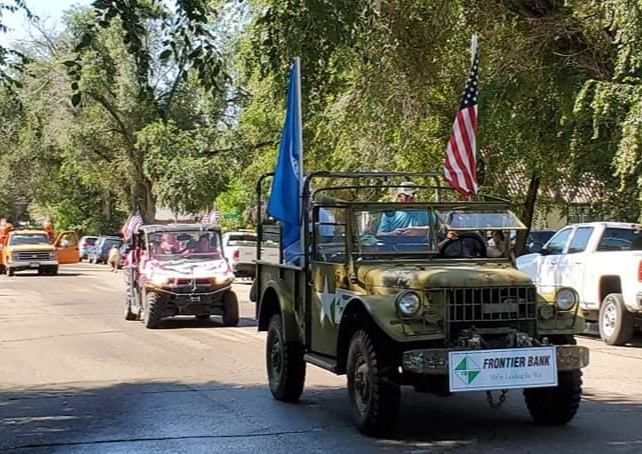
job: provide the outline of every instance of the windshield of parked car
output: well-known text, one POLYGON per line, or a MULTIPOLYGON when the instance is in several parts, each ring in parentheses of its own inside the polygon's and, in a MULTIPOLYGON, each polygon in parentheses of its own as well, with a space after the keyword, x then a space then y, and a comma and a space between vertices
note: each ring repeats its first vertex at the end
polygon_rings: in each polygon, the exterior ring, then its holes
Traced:
POLYGON ((222 258, 219 234, 214 231, 190 230, 178 231, 150 233, 148 237, 150 257, 159 260, 217 260, 222 258))
POLYGON ((642 250, 642 230, 638 229, 618 228, 606 228, 598 245, 597 251, 638 251, 642 250))
POLYGON ((49 236, 45 234, 35 234, 15 234, 11 235, 9 242, 9 246, 30 245, 50 245, 51 241, 49 236))
POLYGON ((109 248, 110 248, 115 245, 118 247, 122 246, 123 242, 122 240, 116 239, 105 239, 103 243, 103 246, 109 248))
POLYGON ((81 243, 85 244, 83 245, 91 246, 95 244, 98 238, 96 237, 85 237, 81 239, 81 243))

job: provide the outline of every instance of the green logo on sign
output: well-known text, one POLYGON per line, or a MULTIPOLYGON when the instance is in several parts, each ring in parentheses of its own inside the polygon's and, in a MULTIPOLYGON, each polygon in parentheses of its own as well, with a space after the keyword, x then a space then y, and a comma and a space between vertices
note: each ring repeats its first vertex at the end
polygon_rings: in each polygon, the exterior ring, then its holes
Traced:
POLYGON ((480 373, 480 368, 469 356, 465 356, 457 365, 455 368, 455 373, 460 379, 463 383, 467 385, 471 384, 474 380, 480 373))

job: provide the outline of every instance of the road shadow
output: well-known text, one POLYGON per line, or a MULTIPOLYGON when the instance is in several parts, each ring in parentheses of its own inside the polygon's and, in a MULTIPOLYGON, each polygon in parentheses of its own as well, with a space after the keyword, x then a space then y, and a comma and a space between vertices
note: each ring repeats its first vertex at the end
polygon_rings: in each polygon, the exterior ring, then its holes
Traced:
POLYGON ((0 396, 0 452, 130 452, 134 451, 231 452, 257 451, 274 452, 464 452, 591 452, 608 451, 633 452, 641 443, 636 426, 642 415, 642 404, 623 395, 601 400, 591 394, 585 397, 577 417, 569 425, 560 427, 538 427, 533 424, 524 408, 520 391, 510 392, 505 406, 498 410, 489 408, 482 393, 456 395, 449 398, 441 398, 404 389, 399 422, 392 436, 380 439, 363 437, 357 432, 351 419, 351 409, 345 388, 307 387, 299 404, 286 404, 273 400, 265 386, 215 382, 185 383, 178 381, 164 381, 60 386, 51 388, 2 390, 0 396))
MULTIPOLYGON (((207 329, 218 328, 225 328, 229 329, 235 327, 225 327, 222 322, 221 316, 212 316, 207 320, 200 320, 190 316, 182 316, 178 317, 172 317, 163 319, 159 329, 174 329, 197 328, 207 329)), ((241 317, 238 326, 239 328, 246 327, 256 327, 257 323, 256 319, 248 317, 241 317)))

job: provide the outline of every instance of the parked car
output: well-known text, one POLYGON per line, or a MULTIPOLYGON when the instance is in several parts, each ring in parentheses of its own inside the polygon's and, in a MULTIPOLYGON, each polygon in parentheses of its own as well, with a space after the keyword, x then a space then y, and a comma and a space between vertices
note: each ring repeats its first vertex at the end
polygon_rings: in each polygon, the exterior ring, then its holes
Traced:
POLYGON ((609 345, 624 345, 632 336, 642 314, 642 225, 625 223, 602 222, 568 225, 555 234, 538 252, 522 256, 517 259, 517 268, 529 275, 542 294, 549 293, 560 287, 570 287, 579 294, 580 308, 588 321, 598 322, 600 336, 609 345))
MULTIPOLYGON (((255 265, 257 242, 257 235, 254 231, 240 230, 238 231, 226 232, 222 237, 223 249, 224 255, 233 271, 236 277, 246 277, 253 278, 255 275, 255 265)), ((277 243, 263 248, 262 249, 262 260, 266 260, 272 262, 278 262, 279 258, 279 252, 277 243)))
POLYGON ((100 236, 90 250, 89 255, 89 259, 90 263, 98 264, 99 263, 106 263, 108 256, 109 250, 115 243, 119 248, 123 245, 123 241, 120 237, 112 236, 100 236))
POLYGON ((82 236, 79 242, 79 247, 80 261, 84 260, 89 258, 89 253, 91 248, 95 243, 98 238, 97 236, 82 236))

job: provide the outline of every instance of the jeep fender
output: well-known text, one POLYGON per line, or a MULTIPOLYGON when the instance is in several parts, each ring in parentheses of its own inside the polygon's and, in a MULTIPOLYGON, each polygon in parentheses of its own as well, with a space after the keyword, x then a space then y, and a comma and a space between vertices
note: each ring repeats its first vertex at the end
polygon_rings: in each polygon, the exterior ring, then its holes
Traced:
POLYGON ((348 302, 343 312, 340 327, 340 331, 344 328, 344 324, 349 325, 349 318, 354 318, 359 310, 358 305, 362 308, 361 312, 365 311, 368 316, 381 331, 396 341, 402 342, 409 340, 403 331, 400 323, 390 323, 399 321, 394 302, 394 296, 376 295, 367 296, 361 295, 353 298, 348 302))
POLYGON ((259 331, 267 331, 270 320, 274 313, 280 313, 282 318, 283 323, 284 335, 286 342, 297 342, 302 343, 302 339, 299 336, 294 312, 292 304, 286 304, 287 301, 292 301, 293 296, 286 288, 277 281, 271 280, 266 283, 266 286, 259 299, 258 328, 259 331))

